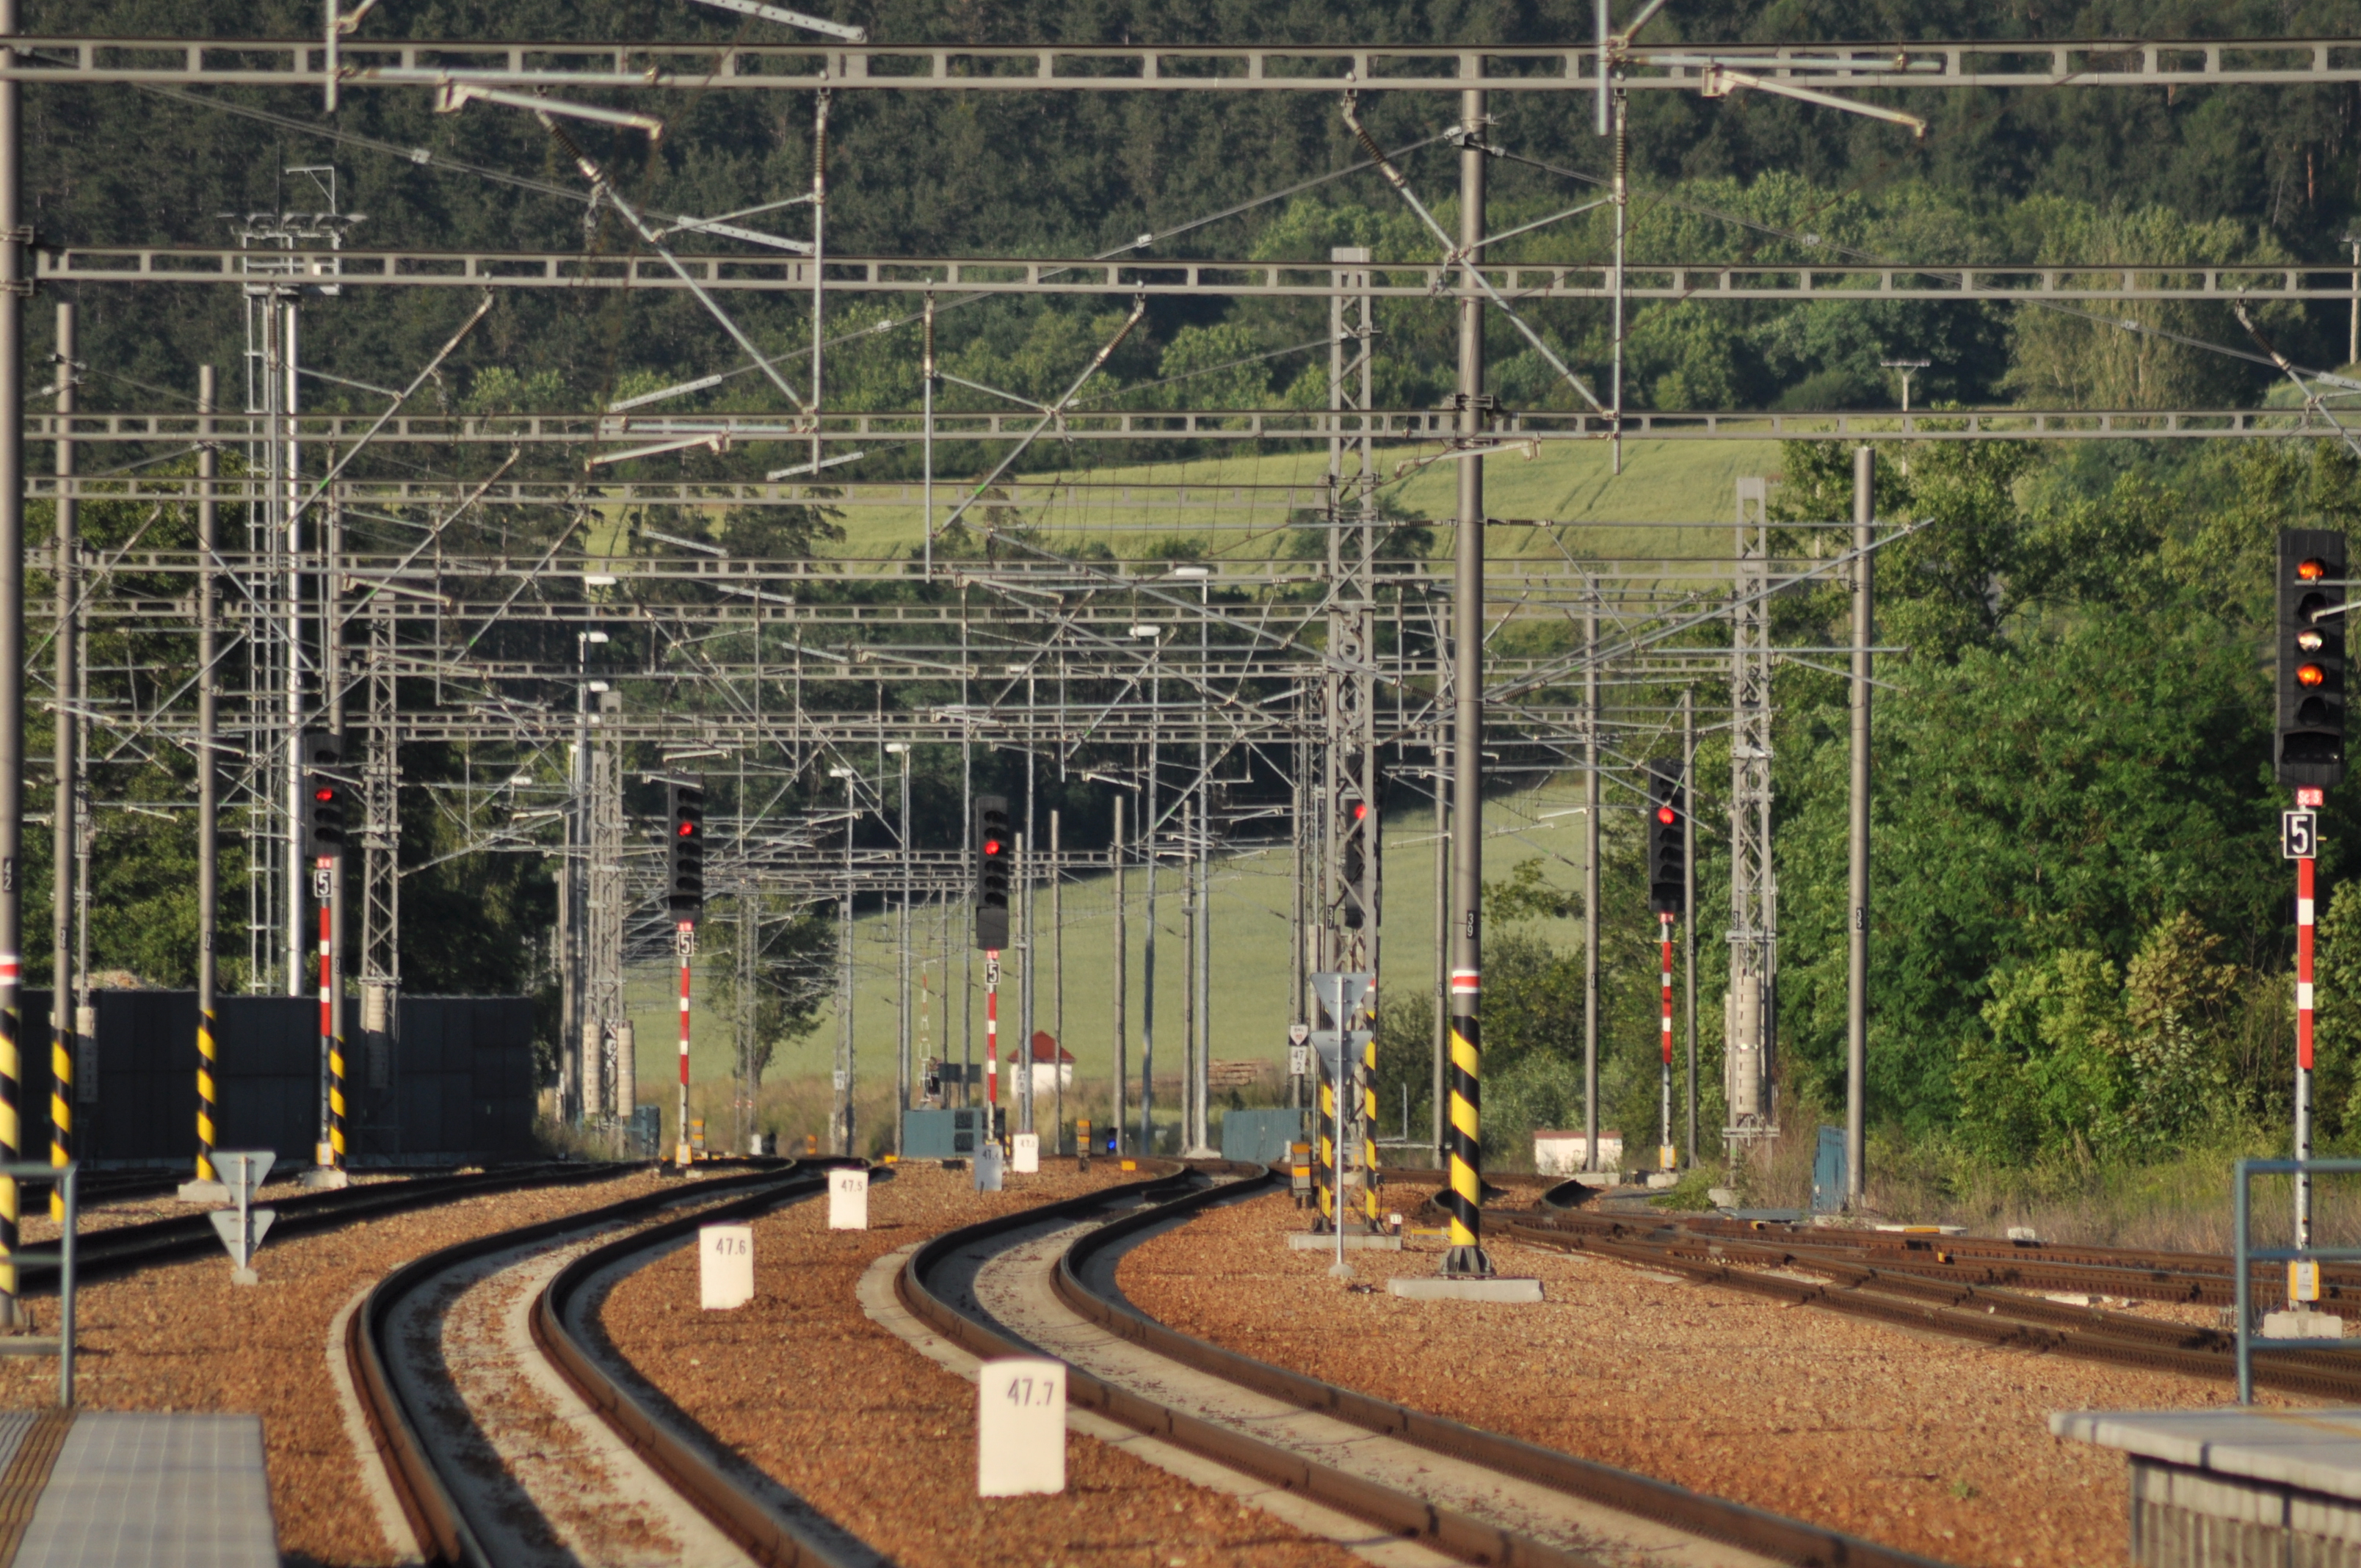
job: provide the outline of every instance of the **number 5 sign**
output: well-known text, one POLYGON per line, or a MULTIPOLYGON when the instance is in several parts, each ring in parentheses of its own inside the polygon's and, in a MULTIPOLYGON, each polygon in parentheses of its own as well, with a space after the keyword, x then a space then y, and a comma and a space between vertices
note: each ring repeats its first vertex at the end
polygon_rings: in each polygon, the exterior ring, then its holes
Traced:
POLYGON ((986 1361, 979 1367, 978 1494, 986 1497, 1062 1492, 1065 1486, 1066 1367, 1062 1362, 1034 1357, 986 1361))
POLYGON ((2294 860, 2314 860, 2317 850, 2317 813, 2307 808, 2282 812, 2282 850, 2284 858, 2294 860))

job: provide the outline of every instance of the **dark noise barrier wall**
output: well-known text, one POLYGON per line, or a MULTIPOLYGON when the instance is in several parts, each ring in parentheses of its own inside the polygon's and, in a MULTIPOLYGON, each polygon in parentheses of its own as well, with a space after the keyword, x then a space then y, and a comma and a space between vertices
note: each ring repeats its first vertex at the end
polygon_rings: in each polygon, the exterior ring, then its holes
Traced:
MULTIPOLYGON (((379 1041, 360 1033, 358 999, 346 1001, 346 1050, 351 1160, 357 1165, 435 1165, 526 1157, 534 1152, 533 1003, 523 997, 403 997, 391 1036, 379 1041)), ((109 990, 93 992, 96 1030, 79 1054, 74 1113, 78 1157, 105 1166, 194 1166, 196 1102, 195 992, 190 991, 109 990)), ((311 1165, 319 1134, 321 1078, 317 997, 237 996, 219 998, 218 1148, 275 1150, 281 1164, 311 1165)), ((49 1138, 49 992, 25 991, 20 1109, 27 1158, 40 1158, 49 1138)))

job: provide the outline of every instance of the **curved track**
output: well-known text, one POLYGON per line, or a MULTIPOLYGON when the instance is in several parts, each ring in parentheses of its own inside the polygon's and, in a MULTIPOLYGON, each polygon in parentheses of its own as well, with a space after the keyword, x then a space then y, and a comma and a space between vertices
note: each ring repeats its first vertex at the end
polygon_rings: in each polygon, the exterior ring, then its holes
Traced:
MULTIPOLYGON (((1496 1214, 1488 1231, 1528 1245, 1584 1252, 1780 1300, 1981 1343, 2224 1380, 2235 1378, 2235 1328, 2180 1324, 2048 1299, 2051 1292, 2227 1307, 2235 1299, 2232 1260, 2222 1255, 2038 1245, 1980 1238, 1807 1228, 1709 1217, 1557 1209, 1533 1215, 1496 1214)), ((2257 1385, 2345 1403, 2361 1402, 2361 1370, 2343 1350, 2272 1349, 2253 1361, 2257 1385)), ((2347 1269, 2322 1283, 2330 1301, 2361 1299, 2361 1279, 2347 1269)), ((2274 1278, 2257 1296, 2267 1300, 2280 1286, 2274 1278)))
POLYGON ((803 1568, 873 1568, 876 1557, 705 1435, 608 1350, 592 1320, 607 1284, 710 1223, 748 1217, 824 1190, 826 1166, 806 1162, 716 1177, 467 1242, 413 1261, 381 1280, 351 1318, 345 1350, 376 1442, 417 1541, 430 1562, 478 1568, 574 1560, 562 1508, 608 1531, 609 1561, 791 1564, 803 1568), (452 1334, 447 1323, 466 1315, 475 1325, 474 1342, 452 1334), (572 1494, 545 1507, 543 1487, 572 1494), (523 1425, 510 1450, 503 1423, 523 1425), (673 1208, 693 1211, 646 1223, 673 1208))
MULTIPOLYGON (((598 1180, 643 1168, 642 1164, 569 1162, 541 1163, 473 1172, 409 1178, 274 1199, 269 1205, 278 1215, 269 1234, 271 1242, 479 1195, 598 1180)), ((186 1212, 82 1233, 76 1241, 76 1269, 79 1281, 116 1275, 183 1257, 219 1255, 222 1244, 209 1219, 210 1209, 192 1208, 186 1212)), ((21 1266, 22 1288, 28 1293, 56 1288, 55 1266, 31 1263, 21 1266)))
POLYGON ((1605 1559, 1720 1564, 1845 1564, 1871 1568, 1926 1568, 1928 1560, 1411 1410, 1225 1350, 1154 1321, 1126 1302, 1115 1284, 1115 1266, 1126 1245, 1213 1203, 1268 1191, 1279 1179, 1264 1168, 1200 1162, 1188 1169, 952 1231, 918 1247, 895 1282, 902 1304, 936 1332, 979 1356, 1050 1354, 1068 1363, 1068 1400, 1466 1561, 1506 1564, 1597 1564, 1605 1559))

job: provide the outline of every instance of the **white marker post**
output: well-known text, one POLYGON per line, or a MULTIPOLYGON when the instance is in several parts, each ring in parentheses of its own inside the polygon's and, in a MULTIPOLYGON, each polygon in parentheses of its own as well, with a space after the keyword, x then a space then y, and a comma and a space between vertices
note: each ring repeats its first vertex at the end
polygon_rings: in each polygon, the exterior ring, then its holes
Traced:
POLYGON ((1039 1169, 1039 1135, 1036 1134, 1016 1134, 1012 1140, 1012 1171, 1016 1174, 1037 1174, 1039 1169))
POLYGON ((973 1189, 978 1191, 998 1191, 1003 1190, 1005 1167, 998 1144, 986 1139, 976 1154, 973 1164, 973 1189))
POLYGON ((749 1224, 722 1224, 699 1228, 700 1303, 703 1310, 733 1310, 750 1301, 754 1295, 752 1227, 749 1224))
POLYGON ((1066 1479, 1066 1365, 1061 1362, 1036 1357, 984 1361, 979 1369, 978 1495, 986 1497, 1063 1492, 1066 1479))
POLYGON ((830 1230, 864 1230, 868 1228, 869 1172, 864 1169, 835 1169, 829 1173, 828 1225, 830 1230))

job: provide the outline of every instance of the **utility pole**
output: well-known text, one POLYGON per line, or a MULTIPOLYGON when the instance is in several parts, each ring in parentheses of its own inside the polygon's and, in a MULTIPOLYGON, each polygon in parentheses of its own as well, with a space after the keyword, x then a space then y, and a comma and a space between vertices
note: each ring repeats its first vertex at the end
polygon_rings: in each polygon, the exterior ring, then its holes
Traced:
MULTIPOLYGON (((21 87, 13 80, 0 79, 0 1164, 17 1161, 22 1146, 19 1124, 22 1025, 21 972, 21 886, 24 751, 24 460, 23 303, 32 287, 25 275, 27 240, 22 214, 21 87)), ((0 1330, 21 1325, 14 1256, 18 1248, 18 1188, 11 1179, 0 1179, 0 1330)), ((0 0, 0 40, 18 34, 17 0, 0 0)), ((0 50, 0 64, 14 66, 19 59, 14 49, 0 50)))
POLYGON ((1126 1022, 1127 986, 1126 976, 1127 940, 1125 883, 1125 801, 1121 791, 1114 791, 1109 860, 1112 887, 1114 943, 1112 981, 1114 1064, 1110 1124, 1115 1133, 1115 1153, 1119 1158, 1126 1125, 1126 1093, 1128 1071, 1126 1022))
POLYGON ((1882 367, 1895 369, 1900 373, 1901 395, 1901 411, 1906 415, 1910 411, 1910 385, 1913 375, 1917 371, 1929 367, 1931 361, 1924 358, 1891 358, 1880 360, 1882 367))
POLYGON ((886 752, 899 756, 900 771, 897 824, 900 841, 902 880, 897 955, 897 1033, 895 1107, 893 1137, 896 1157, 903 1152, 903 1125, 909 1105, 912 1069, 911 967, 912 949, 913 838, 910 813, 911 769, 909 742, 887 742, 886 752))
POLYGON ((1433 898, 1434 959, 1431 1104, 1431 1158, 1435 1168, 1442 1168, 1444 1157, 1446 1080, 1451 1049, 1449 985, 1451 837, 1448 816, 1448 753, 1438 721, 1433 750, 1433 898))
POLYGON ((1681 708, 1683 741, 1683 795, 1686 808, 1683 815, 1684 898, 1682 915, 1686 1000, 1686 1162, 1693 1168, 1697 1162, 1697 1062, 1696 932, 1695 927, 1697 776, 1694 687, 1683 690, 1681 708))
POLYGON ((2340 240, 2351 248, 2353 264, 2348 335, 2347 365, 2361 361, 2361 231, 2348 230, 2340 240))
POLYGON ((1065 1124, 1063 1104, 1064 1047, 1062 948, 1062 867, 1060 810, 1049 811, 1049 888, 1052 982, 1053 1044, 1051 1057, 1055 1113, 1053 1151, 1062 1151, 1065 1124))
MULTIPOLYGON (((1442 1267, 1446 1276, 1489 1276, 1494 1269, 1481 1245, 1480 1062, 1479 1011, 1484 606, 1484 457, 1473 455, 1455 464, 1459 471, 1455 582, 1454 682, 1455 811, 1450 1142, 1446 1197, 1448 1249, 1442 1267)), ((1458 305, 1458 435, 1464 443, 1476 444, 1484 434, 1484 302, 1478 276, 1485 227, 1486 155, 1479 135, 1487 122, 1485 93, 1471 88, 1462 93, 1461 201, 1462 280, 1458 305)))
POLYGON ((844 884, 840 905, 839 971, 839 1048, 833 1085, 835 1093, 834 1138, 835 1153, 848 1157, 854 1154, 855 1129, 853 1113, 854 1075, 853 990, 854 887, 853 842, 856 821, 856 771, 849 766, 831 767, 830 775, 843 780, 845 795, 844 884))
POLYGON ((1873 451, 1864 444, 1855 452, 1853 505, 1853 570, 1850 740, 1850 866, 1846 1157, 1846 1206, 1860 1210, 1865 1188, 1864 1156, 1870 840, 1871 690, 1872 585, 1873 451))
POLYGON ((1584 990, 1585 1170, 1600 1169, 1598 1016, 1599 912, 1602 791, 1598 669, 1598 613, 1595 605, 1586 615, 1585 725, 1584 990))
MULTIPOLYGON (((52 976, 50 1018, 52 1086, 50 1102, 52 1164, 62 1165, 73 1158, 72 1110, 75 1042, 77 873, 81 848, 77 749, 80 733, 80 646, 78 502, 70 496, 75 467, 74 444, 69 437, 75 403, 77 346, 75 304, 60 301, 55 314, 58 435, 54 444, 54 467, 58 479, 53 548, 55 601, 52 846, 52 976)), ((52 1217, 62 1218, 62 1191, 50 1193, 52 1217)))
POLYGON ((200 367, 198 407, 202 421, 197 458, 200 494, 197 510, 198 576, 197 788, 198 925, 197 984, 197 1157, 193 1180, 203 1185, 219 1182, 212 1159, 217 1135, 217 1000, 216 905, 219 889, 219 808, 218 725, 219 510, 214 486, 218 474, 218 452, 212 440, 217 389, 214 366, 200 367))

